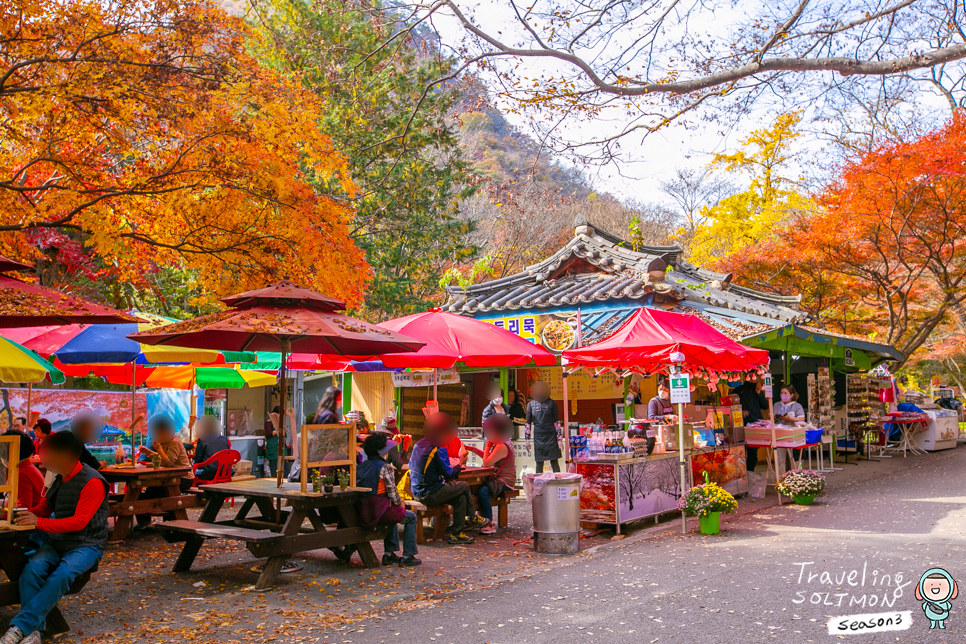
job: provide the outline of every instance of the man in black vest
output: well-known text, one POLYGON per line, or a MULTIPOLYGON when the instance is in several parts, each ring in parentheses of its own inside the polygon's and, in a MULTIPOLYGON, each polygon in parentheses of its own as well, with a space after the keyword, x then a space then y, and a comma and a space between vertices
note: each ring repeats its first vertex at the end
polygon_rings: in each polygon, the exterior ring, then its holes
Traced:
POLYGON ((77 577, 94 566, 103 555, 108 535, 108 483, 93 468, 80 462, 83 444, 70 431, 51 434, 40 446, 40 458, 46 469, 57 475, 39 506, 17 515, 15 524, 34 526, 46 535, 46 543, 31 556, 19 580, 21 611, 11 622, 11 627, 0 639, 0 644, 40 644, 47 614, 53 609, 77 577))

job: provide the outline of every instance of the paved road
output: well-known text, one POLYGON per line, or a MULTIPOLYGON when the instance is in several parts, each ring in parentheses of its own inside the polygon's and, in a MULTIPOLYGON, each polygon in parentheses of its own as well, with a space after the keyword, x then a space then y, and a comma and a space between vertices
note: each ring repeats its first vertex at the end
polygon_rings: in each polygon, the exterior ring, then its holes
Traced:
POLYGON ((966 484, 963 477, 966 449, 960 448, 946 453, 927 455, 902 468, 897 462, 836 489, 821 505, 772 507, 728 522, 721 536, 675 535, 667 531, 645 534, 574 557, 565 567, 554 566, 482 588, 462 591, 433 607, 381 615, 326 637, 329 642, 551 643, 622 642, 646 643, 707 642, 816 642, 845 640, 860 642, 961 642, 966 640, 966 593, 955 602, 946 631, 930 631, 914 594, 921 573, 934 566, 944 567, 962 581, 966 579, 966 484), (911 610, 912 626, 904 631, 844 636, 829 636, 826 624, 832 616, 911 610))

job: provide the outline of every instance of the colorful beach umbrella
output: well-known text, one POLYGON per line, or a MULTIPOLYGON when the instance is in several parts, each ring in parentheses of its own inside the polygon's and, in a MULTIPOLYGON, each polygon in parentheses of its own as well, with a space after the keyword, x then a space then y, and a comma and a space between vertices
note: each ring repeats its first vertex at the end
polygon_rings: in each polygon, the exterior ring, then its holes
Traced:
POLYGON ((150 372, 143 381, 145 386, 157 388, 190 389, 196 386, 202 389, 239 389, 245 387, 259 387, 276 385, 278 375, 251 370, 242 370, 235 366, 199 366, 185 365, 183 366, 161 366, 148 368, 150 372))
MULTIPOLYGON (((170 318, 135 311, 130 314, 136 322, 117 324, 52 326, 4 330, 1 334, 46 357, 55 357, 57 362, 64 365, 97 365, 196 363, 213 364, 218 363, 251 362, 256 359, 253 352, 221 352, 213 350, 147 345, 131 340, 127 336, 133 333, 162 327, 178 321, 170 318)), ((67 375, 88 375, 89 371, 83 374, 71 372, 67 375)))
POLYGON ((7 383, 39 383, 49 377, 53 384, 62 384, 65 380, 64 374, 57 369, 50 363, 34 352, 12 341, 0 337, 0 381, 7 383))

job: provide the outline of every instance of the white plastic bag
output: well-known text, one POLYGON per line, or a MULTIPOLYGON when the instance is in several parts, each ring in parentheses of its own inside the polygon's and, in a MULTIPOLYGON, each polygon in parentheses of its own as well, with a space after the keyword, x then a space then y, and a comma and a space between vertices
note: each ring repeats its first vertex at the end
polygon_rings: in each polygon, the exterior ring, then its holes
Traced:
POLYGON ((748 478, 749 496, 756 498, 764 498, 766 493, 766 479, 764 475, 751 471, 747 473, 748 478))
POLYGON ((582 476, 578 474, 565 472, 545 472, 538 474, 526 474, 522 479, 524 489, 528 503, 532 501, 535 497, 540 495, 548 481, 553 480, 579 480, 582 486, 582 476))

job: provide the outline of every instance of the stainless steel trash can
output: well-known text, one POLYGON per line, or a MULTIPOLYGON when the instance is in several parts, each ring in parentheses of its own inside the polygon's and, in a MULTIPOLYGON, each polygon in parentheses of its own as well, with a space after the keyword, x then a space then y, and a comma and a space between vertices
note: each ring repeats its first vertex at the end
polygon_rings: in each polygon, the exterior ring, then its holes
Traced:
MULTIPOLYGON (((533 518, 534 544, 534 551, 549 554, 577 554, 579 550, 580 508, 580 485, 582 476, 574 474, 562 474, 557 477, 545 481, 541 491, 531 501, 533 518)), ((532 479, 539 475, 527 475, 531 480, 529 489, 533 489, 532 479)))

